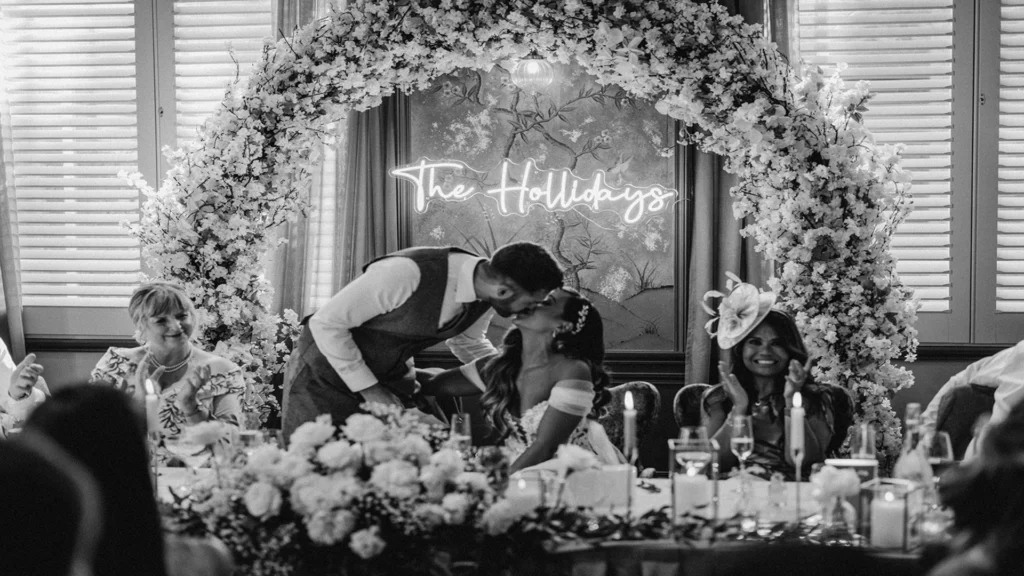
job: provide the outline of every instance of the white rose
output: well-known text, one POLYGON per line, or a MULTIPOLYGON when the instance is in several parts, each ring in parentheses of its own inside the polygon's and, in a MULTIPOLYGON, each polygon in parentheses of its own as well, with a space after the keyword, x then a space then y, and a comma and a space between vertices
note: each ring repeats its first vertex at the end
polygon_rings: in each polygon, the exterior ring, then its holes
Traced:
POLYGON ((412 498, 420 492, 420 487, 418 481, 418 470, 413 464, 402 460, 394 460, 378 465, 371 474, 370 483, 386 493, 399 498, 412 498))
POLYGON ((370 528, 361 530, 352 534, 350 545, 350 549, 359 556, 364 559, 370 559, 380 554, 387 545, 379 536, 379 527, 374 526, 370 528))
POLYGON ((449 514, 449 524, 462 524, 465 522, 467 513, 472 503, 468 495, 461 493, 451 493, 444 496, 441 503, 442 508, 449 514))
POLYGON ((398 458, 398 452, 396 448, 391 442, 382 441, 370 441, 363 444, 363 452, 366 463, 371 466, 390 461, 398 458))
POLYGON ((437 504, 427 503, 417 507, 414 514, 428 529, 432 530, 445 522, 448 515, 443 507, 437 504))
POLYGON ((330 415, 320 415, 315 421, 303 423, 294 431, 289 440, 289 452, 301 454, 306 454, 317 447, 321 445, 333 436, 336 430, 332 424, 330 415))
POLYGON ((297 454, 283 453, 280 458, 272 467, 268 469, 267 475, 272 481, 281 486, 287 486, 296 479, 312 472, 313 466, 305 457, 297 454))
POLYGON ((310 539, 318 543, 327 545, 334 544, 344 539, 354 528, 357 520, 356 515, 347 510, 328 511, 322 510, 315 513, 308 520, 306 524, 310 539))
POLYGON ((420 466, 426 465, 430 461, 432 452, 431 448, 428 442, 420 436, 407 436, 396 443, 397 452, 400 457, 411 461, 420 466))
POLYGON ((277 515, 280 510, 282 502, 282 496, 280 490, 274 486, 262 481, 251 484, 244 496, 244 502, 246 507, 250 514, 257 518, 264 519, 277 515))
POLYGON ((448 472, 452 478, 464 470, 465 463, 461 455, 457 450, 447 448, 438 451, 431 456, 430 461, 432 465, 448 472))
POLYGON ((524 510, 513 506, 507 499, 501 499, 484 512, 482 517, 482 521, 489 535, 494 536, 506 533, 511 526, 520 518, 524 515, 524 510))
POLYGON ((600 463, 594 453, 581 447, 569 444, 563 444, 558 447, 556 455, 556 459, 559 466, 566 471, 582 470, 600 467, 600 463))
POLYGON ((491 490, 489 482, 485 474, 477 472, 464 472, 455 477, 455 483, 462 487, 475 491, 482 492, 487 492, 491 490))
POLYGON ((318 460, 329 468, 342 470, 343 469, 357 469, 362 465, 363 459, 363 451, 359 445, 353 445, 343 440, 338 440, 324 445, 318 450, 317 455, 318 460))
POLYGON ((281 460, 283 453, 277 446, 269 444, 265 444, 255 448, 247 460, 245 467, 248 470, 256 474, 268 474, 271 469, 281 460))
POLYGON ((439 500, 444 494, 447 483, 451 479, 442 468, 432 465, 423 468, 420 474, 420 481, 425 488, 429 499, 435 500, 439 500))
POLYGON ((386 431, 386 425, 376 417, 366 414, 354 414, 349 416, 343 428, 344 433, 351 441, 363 443, 382 439, 386 431))

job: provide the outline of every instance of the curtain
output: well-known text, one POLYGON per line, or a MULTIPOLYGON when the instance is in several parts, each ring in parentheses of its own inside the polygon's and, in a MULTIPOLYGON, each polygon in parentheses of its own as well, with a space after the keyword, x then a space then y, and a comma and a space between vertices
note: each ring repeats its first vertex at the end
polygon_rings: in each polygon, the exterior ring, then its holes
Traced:
MULTIPOLYGON (((690 182, 693 195, 688 213, 689 251, 688 266, 685 383, 717 383, 717 348, 703 327, 710 318, 701 305, 705 292, 714 289, 724 289, 727 271, 733 272, 747 282, 763 286, 771 267, 754 250, 753 240, 740 237, 739 231, 746 223, 734 219, 729 189, 736 184, 736 177, 725 172, 723 159, 716 155, 704 153, 689 146, 687 164, 691 169, 690 182)), ((732 13, 742 15, 748 23, 765 23, 765 14, 769 15, 765 32, 784 39, 788 50, 787 2, 778 0, 721 0, 732 13)))
POLYGON ((22 313, 22 304, 20 286, 20 268, 18 259, 17 224, 15 218, 17 206, 13 178, 9 178, 8 167, 12 165, 10 151, 5 145, 9 140, 6 126, 9 126, 6 105, 6 98, 0 93, 0 292, 3 296, 2 307, 0 311, 0 334, 14 358, 22 358, 25 353, 25 344, 22 313))

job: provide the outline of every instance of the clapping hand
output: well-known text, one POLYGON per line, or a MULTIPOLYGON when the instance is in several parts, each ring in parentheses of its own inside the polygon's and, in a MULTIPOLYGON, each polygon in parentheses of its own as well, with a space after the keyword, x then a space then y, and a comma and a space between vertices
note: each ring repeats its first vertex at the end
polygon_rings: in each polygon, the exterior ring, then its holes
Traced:
POLYGON ((134 394, 140 398, 149 393, 158 393, 160 389, 159 380, 163 375, 165 371, 165 367, 159 366, 153 369, 153 364, 150 353, 147 353, 140 362, 135 372, 133 386, 134 384, 134 394), (145 384, 146 380, 152 380, 155 389, 151 391, 146 388, 145 384))
POLYGON ((23 400, 31 395, 33 388, 38 387, 45 392, 46 388, 45 380, 42 379, 42 374, 44 370, 43 366, 35 363, 36 358, 36 354, 28 354, 15 368, 11 375, 8 393, 11 398, 17 401, 23 400))
POLYGON ((794 359, 790 361, 784 391, 784 397, 787 401, 787 406, 795 393, 801 391, 810 373, 811 367, 816 358, 810 357, 804 365, 794 359))
POLYGON ((198 402, 196 398, 196 393, 209 383, 211 376, 211 368, 207 365, 203 365, 198 367, 193 373, 188 376, 178 393, 175 402, 177 407, 187 416, 194 414, 199 410, 198 402))
POLYGON ((719 362, 720 379, 723 384, 726 393, 733 404, 733 408, 737 414, 745 414, 749 405, 749 397, 745 389, 743 388, 738 379, 732 372, 731 364, 724 360, 719 362))

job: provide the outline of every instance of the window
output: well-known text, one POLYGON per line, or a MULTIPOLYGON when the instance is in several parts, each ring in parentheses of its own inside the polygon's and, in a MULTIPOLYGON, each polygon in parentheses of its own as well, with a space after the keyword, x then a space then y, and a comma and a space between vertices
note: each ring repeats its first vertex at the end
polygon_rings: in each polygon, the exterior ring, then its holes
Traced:
POLYGON ((914 287, 922 302, 918 325, 922 342, 1014 342, 1024 337, 1024 200, 1024 91, 1024 3, 1020 0, 798 0, 795 32, 800 59, 831 71, 839 62, 849 65, 842 75, 848 83, 867 79, 876 95, 864 120, 881 143, 906 143, 905 166, 914 173, 914 212, 898 231, 893 243, 903 281, 914 287))
POLYGON ((244 81, 247 70, 260 55, 264 38, 273 37, 271 0, 107 0, 0 0, 0 94, 3 114, 4 165, 16 199, 26 331, 35 334, 97 333, 96 321, 113 333, 123 333, 122 321, 108 327, 112 315, 103 308, 124 307, 141 270, 138 244, 121 224, 138 220, 139 195, 118 177, 118 172, 139 170, 154 187, 168 166, 159 151, 164 145, 178 146, 194 138, 198 126, 215 109, 232 79, 244 81), (80 309, 80 321, 69 324, 64 309, 70 305, 80 309))
MULTIPOLYGON (((673 352, 682 349, 677 291, 677 258, 680 247, 675 194, 659 211, 653 207, 634 222, 624 206, 591 207, 576 205, 567 210, 542 206, 549 196, 535 197, 536 205, 519 204, 515 192, 503 197, 485 192, 505 185, 551 189, 552 198, 579 180, 579 191, 588 188, 600 170, 603 185, 613 189, 651 190, 676 188, 678 152, 674 144, 675 124, 646 103, 629 99, 619 87, 599 85, 576 66, 558 66, 555 84, 532 96, 511 86, 508 72, 496 66, 491 72, 462 72, 437 80, 431 89, 411 95, 411 158, 452 161, 461 166, 436 169, 436 186, 446 194, 454 193, 460 185, 480 192, 461 201, 431 200, 413 217, 409 245, 455 245, 486 256, 508 242, 529 240, 546 246, 566 272, 566 285, 578 289, 593 302, 603 317, 608 350, 673 352)), ((499 343, 509 321, 495 317, 489 337, 499 343)))

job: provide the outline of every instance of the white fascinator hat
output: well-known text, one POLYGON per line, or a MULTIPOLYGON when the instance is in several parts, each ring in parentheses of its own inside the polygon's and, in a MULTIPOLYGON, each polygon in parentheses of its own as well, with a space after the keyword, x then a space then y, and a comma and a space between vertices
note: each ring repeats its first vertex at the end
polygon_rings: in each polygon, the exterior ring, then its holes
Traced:
POLYGON ((706 331, 712 336, 717 338, 720 349, 729 349, 739 343, 762 322, 777 300, 773 292, 762 292, 754 285, 743 282, 734 273, 726 272, 727 280, 726 287, 728 294, 713 290, 706 292, 702 306, 713 318, 705 324, 706 331), (722 298, 717 310, 705 303, 712 298, 722 298), (713 327, 717 321, 717 330, 713 327))

